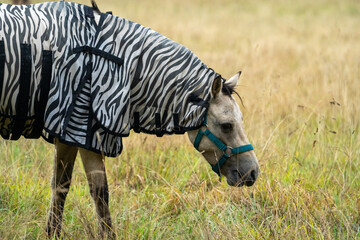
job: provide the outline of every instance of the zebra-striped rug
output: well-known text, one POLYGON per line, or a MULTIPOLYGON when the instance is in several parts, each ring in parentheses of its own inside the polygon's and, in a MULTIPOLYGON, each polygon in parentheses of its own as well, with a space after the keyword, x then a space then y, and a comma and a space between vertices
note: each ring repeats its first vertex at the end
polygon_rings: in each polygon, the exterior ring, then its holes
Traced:
POLYGON ((128 20, 102 12, 99 23, 95 22, 93 8, 83 5, 60 1, 58 2, 21 6, 0 4, 0 133, 3 138, 16 140, 22 135, 29 138, 43 137, 51 142, 53 137, 57 137, 63 142, 75 145, 111 156, 115 156, 121 153, 122 147, 121 137, 127 136, 132 128, 137 132, 145 132, 159 135, 184 132, 191 129, 199 128, 207 108, 210 95, 210 87, 216 73, 200 61, 191 51, 156 32, 128 20))

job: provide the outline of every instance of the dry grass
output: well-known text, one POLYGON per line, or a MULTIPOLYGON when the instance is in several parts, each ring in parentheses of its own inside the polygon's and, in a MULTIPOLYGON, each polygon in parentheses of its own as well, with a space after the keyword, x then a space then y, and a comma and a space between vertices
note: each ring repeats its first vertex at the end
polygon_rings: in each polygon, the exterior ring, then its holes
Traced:
MULTIPOLYGON (((199 0, 147 1, 103 0, 97 2, 102 11, 113 10, 115 15, 122 16, 154 29, 192 49, 207 64, 227 78, 239 70, 243 70, 242 82, 238 89, 245 102, 244 116, 248 135, 255 147, 260 162, 262 174, 254 187, 236 189, 219 182, 206 163, 187 141, 185 136, 172 136, 161 138, 134 134, 125 140, 125 150, 119 158, 107 160, 107 171, 111 192, 111 212, 119 239, 347 239, 360 239, 360 139, 359 134, 360 112, 360 43, 360 3, 354 0, 304 1, 276 0, 272 1, 199 0)), ((41 239, 45 237, 43 230, 50 199, 50 183, 52 164, 52 147, 40 141, 21 141, 15 142, 0 141, 2 160, 0 168, 0 239, 41 239)), ((74 174, 74 181, 66 203, 63 232, 65 239, 92 239, 96 234, 96 220, 83 169, 78 160, 74 174)))

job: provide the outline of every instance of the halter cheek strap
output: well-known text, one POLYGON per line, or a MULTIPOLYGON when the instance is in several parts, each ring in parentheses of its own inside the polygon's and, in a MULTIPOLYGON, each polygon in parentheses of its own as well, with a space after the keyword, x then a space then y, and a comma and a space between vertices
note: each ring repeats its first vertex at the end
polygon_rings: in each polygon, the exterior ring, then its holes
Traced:
MULTIPOLYGON (((199 151, 199 146, 203 136, 207 136, 209 140, 211 140, 222 152, 223 150, 223 154, 220 158, 217 163, 213 165, 211 164, 212 169, 220 178, 220 169, 225 163, 232 155, 238 154, 249 151, 254 150, 253 146, 250 144, 245 145, 234 148, 231 147, 226 145, 219 139, 213 134, 211 132, 208 128, 204 131, 203 132, 200 128, 193 144, 195 148, 199 151)), ((203 126, 207 126, 206 114, 205 116, 203 126)))

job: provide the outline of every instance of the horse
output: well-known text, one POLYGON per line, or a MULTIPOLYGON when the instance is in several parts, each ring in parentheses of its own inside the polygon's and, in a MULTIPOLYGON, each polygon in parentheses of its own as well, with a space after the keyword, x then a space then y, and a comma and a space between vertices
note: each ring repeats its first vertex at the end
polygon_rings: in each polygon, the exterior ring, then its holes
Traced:
POLYGON ((63 2, 56 2, 22 6, 0 5, 0 134, 4 139, 16 140, 21 136, 28 138, 44 138, 55 146, 54 168, 51 185, 52 195, 46 230, 49 237, 60 237, 62 218, 66 197, 70 187, 73 168, 78 151, 82 160, 99 222, 99 236, 115 237, 108 204, 109 200, 109 192, 104 162, 105 156, 114 157, 121 153, 122 147, 121 137, 127 137, 131 129, 137 132, 143 132, 160 136, 164 134, 187 134, 188 138, 208 162, 215 173, 220 177, 225 176, 229 186, 253 186, 259 174, 259 165, 254 150, 245 133, 243 125, 243 115, 233 96, 241 74, 237 73, 228 80, 201 62, 190 50, 152 30, 130 21, 101 12, 93 1, 91 7, 79 4, 63 2), (22 25, 21 32, 10 35, 6 34, 7 29, 22 25), (73 26, 77 26, 79 34, 75 35, 73 26))

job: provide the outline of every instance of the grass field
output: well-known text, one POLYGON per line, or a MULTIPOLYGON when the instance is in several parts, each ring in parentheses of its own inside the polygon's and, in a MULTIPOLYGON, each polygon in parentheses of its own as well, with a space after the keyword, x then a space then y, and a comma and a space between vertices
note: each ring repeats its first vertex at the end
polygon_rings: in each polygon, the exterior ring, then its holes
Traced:
MULTIPOLYGON (((360 4, 356 0, 302 1, 281 0, 265 1, 221 0, 174 0, 170 1, 150 0, 103 0, 97 2, 102 11, 112 10, 115 15, 122 16, 152 28, 189 48, 207 64, 227 78, 242 69, 241 85, 237 89, 244 101, 243 113, 247 133, 256 150, 262 173, 253 187, 235 188, 227 186, 226 181, 220 182, 206 162, 188 141, 186 136, 169 136, 161 138, 134 134, 124 140, 124 150, 121 156, 106 161, 110 192, 110 207, 117 235, 121 239, 360 239, 360 4)), ((50 182, 52 171, 53 147, 43 141, 23 140, 15 142, 0 140, 1 163, 0 168, 0 239, 42 239, 46 237, 44 230, 51 195, 50 182)), ((95 239, 97 232, 97 224, 93 205, 81 161, 77 161, 71 189, 65 207, 63 227, 64 239, 95 239)), ((86 5, 91 1, 81 1, 86 5)))

